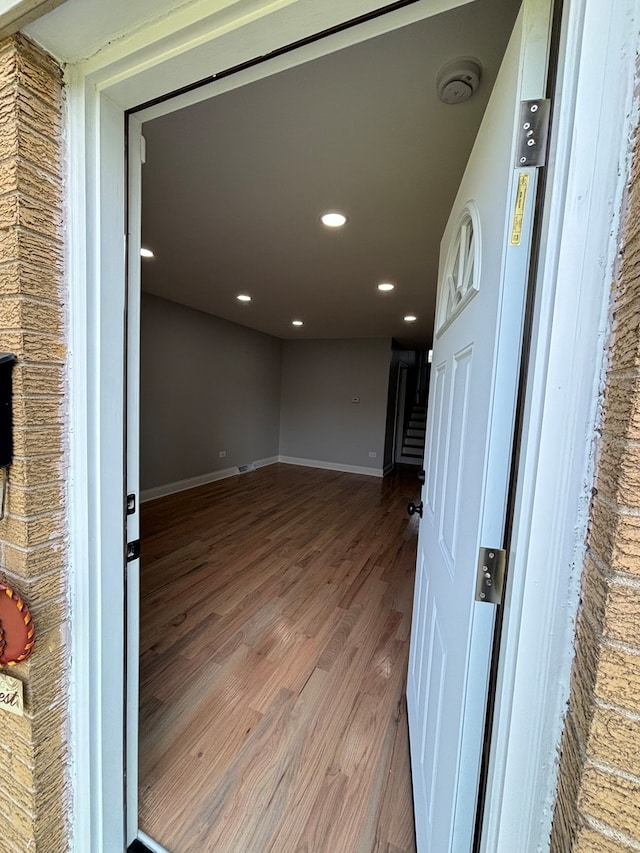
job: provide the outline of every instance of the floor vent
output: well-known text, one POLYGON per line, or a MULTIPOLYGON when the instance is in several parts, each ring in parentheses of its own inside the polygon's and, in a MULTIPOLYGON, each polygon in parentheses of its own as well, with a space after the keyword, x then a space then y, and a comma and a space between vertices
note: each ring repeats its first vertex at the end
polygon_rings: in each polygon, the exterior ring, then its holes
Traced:
POLYGON ((238 467, 238 470, 240 474, 248 472, 255 471, 256 469, 255 464, 251 463, 247 464, 249 465, 242 465, 238 467))

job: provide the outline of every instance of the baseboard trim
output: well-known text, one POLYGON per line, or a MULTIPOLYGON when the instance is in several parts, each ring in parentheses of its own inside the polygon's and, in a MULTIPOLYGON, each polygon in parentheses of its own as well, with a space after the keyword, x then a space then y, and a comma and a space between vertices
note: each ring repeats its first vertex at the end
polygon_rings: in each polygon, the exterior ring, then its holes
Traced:
MULTIPOLYGON (((140 496, 140 503, 143 503, 215 482, 220 480, 239 475, 239 470, 236 466, 169 483, 141 491, 140 496)), ((279 456, 273 456, 250 463, 257 469, 279 462, 279 456)))
POLYGON ((276 456, 269 457, 261 460, 256 461, 253 463, 256 469, 269 466, 270 465, 278 463, 280 461, 280 457, 276 455, 276 456))
POLYGON ((285 456, 280 456, 279 460, 281 463, 340 472, 358 474, 382 478, 384 474, 382 469, 351 465, 285 456))

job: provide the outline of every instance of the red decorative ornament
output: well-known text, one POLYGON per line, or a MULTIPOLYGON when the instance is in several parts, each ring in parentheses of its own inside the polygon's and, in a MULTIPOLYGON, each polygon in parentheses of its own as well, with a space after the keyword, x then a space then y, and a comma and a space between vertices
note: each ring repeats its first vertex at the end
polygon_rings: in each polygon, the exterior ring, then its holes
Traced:
POLYGON ((0 665, 13 666, 27 659, 32 652, 35 641, 35 630, 29 609, 20 596, 4 583, 0 582, 0 665))

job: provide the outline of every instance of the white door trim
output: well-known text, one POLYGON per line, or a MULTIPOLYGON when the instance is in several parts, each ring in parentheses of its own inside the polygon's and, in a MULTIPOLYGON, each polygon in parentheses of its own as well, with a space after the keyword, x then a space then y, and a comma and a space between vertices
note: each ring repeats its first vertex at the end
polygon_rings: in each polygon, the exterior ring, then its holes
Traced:
POLYGON ((548 849, 557 775, 558 751, 569 686, 577 603, 594 466, 595 433, 604 366, 604 346, 608 334, 610 285, 614 272, 621 209, 630 162, 631 140, 638 116, 633 94, 640 8, 638 0, 606 4, 591 0, 569 0, 565 9, 547 202, 544 218, 535 318, 513 541, 510 596, 506 608, 490 775, 490 793, 481 849, 487 853, 548 849))
MULTIPOLYGON (((640 0, 604 4, 596 0, 567 0, 561 106, 556 111, 553 187, 546 215, 547 242, 541 260, 535 335, 514 541, 513 582, 507 613, 483 849, 489 853, 546 848, 554 793, 556 756, 570 668, 572 629, 592 467, 591 448, 617 224, 635 118, 632 89, 640 0), (536 566, 544 565, 548 584, 543 587, 536 566), (562 451, 585 446, 584 456, 562 451)), ((68 221, 71 501, 72 634, 71 737, 74 766, 73 850, 106 853, 122 850, 124 834, 122 763, 123 697, 122 593, 124 469, 123 465, 124 203, 123 110, 203 75, 205 57, 231 65, 345 19, 386 4, 361 0, 280 0, 242 0, 232 4, 213 1, 188 6, 190 16, 197 5, 203 19, 177 27, 178 18, 148 27, 68 72, 68 221)), ((420 16, 439 2, 426 0, 397 14, 420 16)), ((354 40, 366 37, 365 31, 352 32, 354 40)))

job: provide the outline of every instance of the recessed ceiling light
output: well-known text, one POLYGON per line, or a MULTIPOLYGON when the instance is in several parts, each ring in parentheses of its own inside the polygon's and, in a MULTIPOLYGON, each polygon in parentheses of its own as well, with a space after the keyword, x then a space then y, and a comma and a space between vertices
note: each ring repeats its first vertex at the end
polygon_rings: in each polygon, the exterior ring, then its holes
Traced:
POLYGON ((236 298, 239 301, 247 303, 251 301, 252 301, 252 297, 250 295, 244 294, 238 294, 236 298))
POLYGON ((345 215, 336 211, 331 211, 321 215, 321 220, 324 225, 331 228, 337 228, 341 227, 346 223, 347 219, 345 215))
POLYGON ((410 322, 408 323, 414 322, 417 320, 417 316, 412 314, 408 314, 403 317, 405 322, 410 322))
POLYGON ((146 258, 152 258, 155 256, 154 255, 153 251, 147 248, 141 247, 140 252, 141 257, 146 258))
POLYGON ((391 291, 395 289, 395 285, 389 282, 386 282, 378 284, 377 289, 383 292, 387 292, 391 291))
POLYGON ((304 325, 302 320, 293 320, 292 323, 292 325, 299 327, 304 325))

